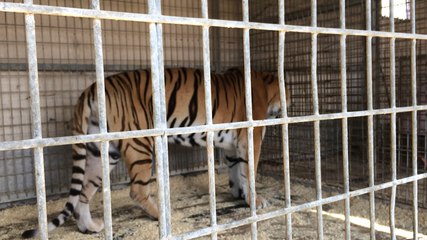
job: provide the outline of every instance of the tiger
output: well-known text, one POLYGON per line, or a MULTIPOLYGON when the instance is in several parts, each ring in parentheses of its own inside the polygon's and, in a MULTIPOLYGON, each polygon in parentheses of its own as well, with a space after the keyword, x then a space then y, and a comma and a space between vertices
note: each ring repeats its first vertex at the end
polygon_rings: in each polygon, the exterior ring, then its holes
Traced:
MULTIPOLYGON (((122 72, 105 78, 105 100, 108 132, 119 132, 154 128, 151 69, 122 72)), ((105 227, 101 219, 92 219, 89 203, 102 183, 102 172, 100 152, 100 143, 92 142, 72 144, 72 173, 69 197, 62 212, 47 225, 49 231, 58 227, 72 216, 76 219, 79 231, 83 233, 98 233, 105 227)), ((154 194, 157 186, 152 171, 154 148, 154 137, 140 138, 115 140, 109 142, 109 164, 112 171, 122 158, 130 176, 130 197, 152 219, 157 220, 160 215, 154 194)), ((164 75, 167 127, 172 128, 193 126, 206 124, 204 77, 203 70, 190 68, 164 68, 164 75)), ((211 94, 212 120, 214 124, 246 121, 245 86, 244 68, 231 68, 220 74, 211 72, 211 94)), ((221 130, 214 132, 214 146, 223 149, 228 162, 229 174, 229 185, 233 197, 243 199, 250 205, 247 139, 247 128, 221 130)), ((274 73, 251 71, 252 107, 254 120, 280 117, 282 111, 278 78, 274 73)), ((92 83, 80 96, 74 109, 72 128, 73 136, 100 133, 98 118, 97 95, 96 83, 92 83)), ((207 134, 204 132, 169 136, 168 142, 185 146, 206 146, 207 134)), ((256 174, 260 156, 261 146, 266 127, 254 127, 253 134, 254 166, 256 174)), ((256 208, 264 208, 269 203, 262 196, 256 195, 256 208)), ((22 238, 30 238, 38 235, 38 229, 23 231, 22 238)), ((289 88, 286 88, 286 99, 288 107, 290 102, 289 88)))

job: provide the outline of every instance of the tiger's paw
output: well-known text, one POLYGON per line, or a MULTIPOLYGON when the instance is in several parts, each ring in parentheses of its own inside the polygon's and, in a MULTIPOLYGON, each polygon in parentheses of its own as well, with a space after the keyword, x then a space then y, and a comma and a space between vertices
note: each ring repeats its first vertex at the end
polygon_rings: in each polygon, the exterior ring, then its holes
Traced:
POLYGON ((159 216, 159 211, 154 197, 153 196, 149 196, 146 200, 142 201, 137 201, 137 205, 141 208, 148 217, 153 220, 158 220, 159 216))
POLYGON ((78 224, 79 231, 86 234, 97 233, 103 230, 104 228, 104 223, 102 219, 94 219, 87 223, 83 223, 79 221, 78 224))
POLYGON ((261 196, 259 195, 257 195, 256 200, 256 208, 259 209, 266 208, 269 204, 267 200, 261 196))
POLYGON ((158 220, 159 216, 159 212, 157 206, 155 205, 151 205, 153 206, 150 206, 146 208, 141 207, 143 208, 142 209, 147 215, 150 219, 154 220, 158 220))
MULTIPOLYGON (((269 205, 268 201, 261 196, 259 195, 257 195, 256 198, 256 209, 261 209, 267 207, 269 205)), ((246 197, 248 198, 245 198, 247 204, 250 206, 250 197, 246 197)))

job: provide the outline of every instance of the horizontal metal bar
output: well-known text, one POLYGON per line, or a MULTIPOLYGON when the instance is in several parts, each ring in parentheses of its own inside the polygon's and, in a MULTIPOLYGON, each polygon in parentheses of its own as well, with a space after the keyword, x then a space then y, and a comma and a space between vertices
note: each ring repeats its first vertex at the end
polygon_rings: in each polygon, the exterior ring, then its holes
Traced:
MULTIPOLYGON (((67 63, 38 63, 37 67, 39 71, 46 72, 51 72, 49 71, 56 72, 60 71, 69 72, 95 72, 96 68, 95 64, 67 63)), ((0 71, 28 71, 28 63, 16 62, 18 63, 0 63, 0 71)), ((117 72, 127 70, 134 70, 135 68, 134 66, 130 66, 125 64, 104 64, 104 72, 117 72)), ((140 67, 147 68, 150 66, 146 65, 140 67)))
POLYGON ((79 143, 117 140, 122 139, 159 136, 164 134, 168 136, 183 134, 200 133, 210 131, 215 131, 253 127, 271 126, 276 125, 302 123, 308 122, 341 119, 347 117, 347 118, 362 117, 391 114, 392 112, 401 113, 416 111, 423 111, 427 110, 427 105, 420 105, 415 107, 401 107, 393 109, 389 108, 385 109, 380 109, 369 111, 360 111, 343 113, 325 114, 283 118, 260 120, 254 120, 251 122, 238 122, 196 126, 179 128, 157 129, 149 129, 121 132, 114 132, 75 136, 35 139, 29 139, 14 141, 10 141, 0 142, 0 151, 20 149, 27 149, 37 147, 44 147, 64 145, 79 143))
POLYGON ((243 219, 231 222, 224 224, 217 225, 216 227, 209 227, 192 232, 185 233, 181 235, 171 238, 174 239, 190 239, 207 235, 211 234, 211 232, 219 232, 246 225, 256 222, 264 221, 270 219, 280 217, 295 212, 302 211, 322 205, 328 204, 344 200, 344 199, 349 198, 360 196, 368 193, 385 189, 394 186, 406 184, 414 181, 427 178, 427 173, 423 173, 418 175, 405 178, 394 181, 381 184, 370 187, 365 188, 338 195, 329 197, 299 205, 293 206, 288 208, 284 208, 267 213, 258 215, 254 217, 250 217, 243 219))
POLYGON ((267 23, 247 22, 226 20, 182 17, 159 15, 155 15, 123 12, 99 10, 85 9, 38 5, 29 5, 18 3, 10 3, 0 2, 0 12, 30 13, 37 14, 86 18, 95 18, 107 20, 127 21, 152 23, 173 24, 196 26, 203 26, 248 29, 253 29, 275 31, 283 31, 305 33, 328 34, 344 35, 367 36, 388 38, 392 37, 406 39, 414 39, 427 40, 427 35, 423 34, 407 33, 393 33, 389 32, 373 31, 350 29, 328 28, 307 26, 287 25, 267 23))

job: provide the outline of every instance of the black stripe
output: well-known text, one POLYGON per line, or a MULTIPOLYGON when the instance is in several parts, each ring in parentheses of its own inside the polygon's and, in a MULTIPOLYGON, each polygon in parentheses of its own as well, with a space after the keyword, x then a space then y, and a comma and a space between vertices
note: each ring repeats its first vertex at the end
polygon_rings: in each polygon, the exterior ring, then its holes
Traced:
POLYGON ((231 163, 233 163, 228 167, 231 168, 232 168, 237 164, 241 162, 248 164, 248 161, 241 158, 235 158, 226 156, 226 159, 231 163))
POLYGON ((169 127, 172 128, 175 126, 175 123, 177 119, 175 118, 174 118, 171 123, 169 127))
POLYGON ((195 133, 193 133, 188 136, 190 144, 193 146, 199 146, 199 144, 195 141, 194 137, 195 133))
POLYGON ((52 222, 57 228, 60 224, 60 222, 58 218, 54 218, 56 219, 52 220, 52 222))
POLYGON ((178 137, 176 138, 178 138, 183 141, 185 142, 187 140, 180 134, 176 136, 178 137))
POLYGON ((137 152, 138 152, 145 155, 152 155, 148 152, 144 151, 137 148, 131 144, 126 144, 125 150, 124 151, 125 155, 129 148, 130 147, 137 152))
POLYGON ((100 157, 100 152, 99 150, 94 143, 88 143, 87 146, 87 151, 88 149, 90 153, 91 152, 92 155, 96 157, 100 157))
POLYGON ((213 102, 212 117, 213 118, 215 117, 217 110, 219 106, 220 97, 219 96, 219 85, 218 80, 219 82, 217 75, 213 74, 211 74, 211 75, 213 86, 212 85, 213 89, 212 90, 213 92, 215 88, 215 97, 213 102))
POLYGON ((229 82, 224 80, 228 80, 227 76, 228 75, 224 76, 225 77, 220 79, 223 79, 222 84, 223 82, 224 90, 225 91, 223 91, 225 95, 226 106, 228 109, 229 105, 229 102, 228 93, 227 89, 229 88, 228 83, 229 82))
POLYGON ((78 184, 82 185, 83 183, 83 181, 79 179, 72 178, 71 180, 71 184, 78 184))
POLYGON ((71 203, 67 202, 65 206, 68 211, 70 212, 74 212, 74 207, 71 203))
POLYGON ((179 127, 185 127, 188 120, 188 117, 186 117, 181 123, 179 127))
POLYGON ((67 219, 70 215, 70 213, 68 211, 64 210, 60 212, 62 213, 61 214, 65 216, 67 219))
POLYGON ((274 75, 270 74, 267 74, 265 77, 264 75, 263 82, 268 85, 272 83, 273 82, 275 78, 274 79, 274 75))
POLYGON ((85 172, 81 167, 77 166, 73 166, 72 169, 72 174, 84 174, 85 172))
POLYGON ((74 161, 78 161, 86 159, 86 155, 77 154, 73 154, 72 158, 74 161))
POLYGON ((90 89, 90 93, 87 99, 88 99, 88 105, 91 110, 92 108, 91 102, 91 98, 92 96, 92 101, 94 101, 95 91, 96 85, 95 83, 91 85, 90 89))
POLYGON ((133 184, 143 185, 144 186, 156 181, 156 179, 151 179, 147 181, 144 181, 140 180, 134 181, 131 183, 133 184))
POLYGON ((92 180, 89 180, 89 184, 90 183, 97 188, 98 188, 101 186, 92 180))
POLYGON ((111 98, 110 93, 107 89, 107 87, 108 81, 105 81, 105 91, 106 101, 108 104, 108 108, 106 109, 112 109, 112 102, 111 98))
POLYGON ((142 147, 151 154, 153 153, 151 146, 148 145, 144 143, 140 140, 136 138, 133 139, 133 140, 137 145, 142 147))
POLYGON ((184 83, 185 85, 188 79, 187 74, 187 68, 182 68, 180 69, 182 73, 184 76, 184 83))
MULTIPOLYGON (((194 91, 192 97, 190 101, 189 108, 189 117, 190 117, 188 126, 191 126, 194 122, 197 116, 198 110, 198 93, 199 89, 198 84, 198 79, 194 79, 194 87, 193 85, 194 91)), ((194 77, 196 78, 196 74, 194 77)))
POLYGON ((85 144, 81 143, 76 143, 78 144, 74 144, 74 146, 80 148, 85 149, 85 147, 86 149, 85 144))
POLYGON ((194 138, 191 138, 189 142, 190 142, 191 146, 195 147, 196 146, 200 146, 195 140, 194 138))
POLYGON ((177 93, 181 86, 181 79, 179 74, 178 80, 177 80, 173 89, 170 97, 169 100, 167 111, 167 119, 169 119, 174 111, 176 106, 176 103, 177 93))
POLYGON ((73 188, 71 188, 69 194, 72 196, 76 196, 80 195, 81 191, 77 190, 73 188))
POLYGON ((28 238, 32 238, 36 236, 37 234, 37 229, 31 229, 33 230, 28 230, 24 232, 21 236, 23 236, 21 237, 25 239, 28 238))
POLYGON ((152 159, 141 159, 143 160, 138 160, 132 163, 129 168, 130 170, 128 171, 132 171, 133 167, 135 167, 137 165, 150 164, 152 163, 152 159))
MULTIPOLYGON (((82 203, 88 203, 88 197, 82 192, 80 194, 83 198, 87 199, 85 200, 87 201, 82 203)), ((82 202, 81 200, 80 202, 82 202)))
POLYGON ((144 70, 145 74, 145 79, 146 83, 145 81, 144 94, 144 100, 147 100, 147 94, 150 89, 151 92, 151 88, 149 87, 150 77, 150 71, 148 70, 144 70))

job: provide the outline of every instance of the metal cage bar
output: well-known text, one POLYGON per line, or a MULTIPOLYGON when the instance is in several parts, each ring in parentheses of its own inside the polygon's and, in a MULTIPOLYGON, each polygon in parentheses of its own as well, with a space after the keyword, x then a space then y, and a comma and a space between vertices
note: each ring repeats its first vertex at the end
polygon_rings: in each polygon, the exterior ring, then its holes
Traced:
MULTIPOLYGON (((347 79, 346 46, 346 35, 340 35, 340 61, 341 89, 341 98, 342 112, 345 113, 347 112, 347 79)), ((348 194, 350 190, 349 177, 349 158, 348 154, 349 150, 348 143, 348 118, 342 118, 342 143, 343 179, 344 191, 348 194)), ((346 198, 344 203, 345 207, 345 236, 346 240, 351 239, 350 218, 350 198, 346 198)), ((346 21, 345 10, 345 0, 340 0, 340 28, 345 30, 346 26, 345 21, 346 21)))
MULTIPOLYGON (((162 31, 161 25, 153 22, 149 24, 150 40, 151 64, 153 103, 153 120, 155 128, 163 130, 167 128, 166 118, 165 89, 164 83, 163 56, 162 31)), ((159 217, 159 228, 160 238, 163 239, 168 238, 171 234, 170 193, 167 148, 167 136, 163 134, 155 137, 155 145, 156 167, 158 189, 159 217)), ((149 13, 155 16, 159 16, 161 13, 160 1, 156 1, 150 0, 148 3, 149 13)))
MULTIPOLYGON (((27 52, 29 80, 29 84, 31 100, 32 137, 34 139, 42 139, 41 115, 40 108, 39 83, 38 78, 37 52, 36 47, 35 17, 34 19, 34 14, 27 13, 29 14, 25 14, 25 24, 26 34, 27 52)), ((46 200, 45 177, 45 173, 43 151, 43 147, 36 147, 33 149, 34 161, 36 188, 39 229, 40 239, 48 239, 48 228, 47 217, 46 200)), ((30 0, 25 0, 24 4, 32 5, 34 1, 30 0)))
MULTIPOLYGON (((288 118, 286 97, 285 76, 285 34, 284 30, 279 32, 278 63, 278 73, 280 96, 281 100, 282 112, 282 118, 288 118)), ((291 200, 290 177, 290 168, 289 164, 290 160, 289 149, 289 128, 288 124, 283 124, 282 129, 283 169, 284 173, 285 193, 285 208, 291 207, 291 200)), ((290 213, 286 215, 286 239, 292 240, 292 214, 290 213)), ((279 0, 279 24, 284 25, 285 23, 285 0, 279 0)))
MULTIPOLYGON (((366 36, 366 67, 367 75, 366 73, 367 83, 367 110, 372 112, 373 108, 373 82, 372 75, 373 77, 372 64, 373 64, 372 57, 372 36, 366 36)), ((373 187, 375 185, 374 148, 374 127, 373 116, 369 115, 367 120, 368 130, 368 153, 369 183, 369 187, 373 187)), ((370 240, 375 240, 376 237, 375 232, 375 192, 371 191, 369 194, 370 235, 370 240)), ((366 28, 369 32, 372 30, 371 5, 372 5, 371 0, 367 0, 366 3, 365 15, 366 19, 366 28)))
MULTIPOLYGON (((417 106, 417 84, 416 63, 416 45, 417 43, 415 39, 412 39, 411 42, 411 100, 412 106, 417 106)), ((418 148, 417 131, 418 133, 417 118, 417 112, 415 109, 412 113, 412 175, 415 176, 418 174, 418 155, 417 157, 418 148)), ((414 179, 413 184, 413 200, 412 204, 413 208, 413 239, 418 239, 418 181, 414 179)), ((411 5, 410 9, 411 15, 411 33, 416 33, 416 0, 411 0, 411 5)))
MULTIPOLYGON (((246 120, 250 123, 253 121, 252 106, 252 98, 251 77, 250 42, 250 28, 244 28, 243 30, 244 70, 245 99, 246 120)), ((254 126, 247 127, 247 148, 249 180, 249 185, 250 211, 252 217, 256 217, 256 198, 255 181, 254 146, 254 142, 253 138, 254 126)), ((249 0, 242 0, 243 22, 248 23, 249 21, 249 0)), ((257 222, 253 222, 251 225, 251 237, 253 240, 257 239, 257 222)))
MULTIPOLYGON (((211 239, 216 240, 217 238, 217 231, 215 231, 217 224, 216 202, 215 177, 215 170, 214 147, 214 131, 207 131, 207 151, 208 165, 209 185, 210 221, 210 225, 214 230, 211 235, 211 239)), ((210 51, 209 30, 209 26, 203 26, 203 58, 204 80, 205 102, 206 125, 212 125, 212 113, 211 90, 211 79, 210 56, 210 51)), ((202 8, 202 16, 204 19, 208 19, 208 0, 201 0, 202 8)))
POLYGON ((307 33, 328 34, 338 35, 343 34, 357 36, 368 36, 388 38, 393 37, 403 39, 414 39, 427 40, 427 35, 423 34, 404 33, 396 32, 393 33, 380 31, 371 31, 352 29, 345 29, 307 26, 285 25, 266 23, 247 22, 227 20, 209 19, 186 17, 181 17, 133 13, 100 10, 96 11, 88 9, 82 9, 63 7, 58 7, 39 5, 25 5, 23 4, 0 2, 0 11, 5 12, 28 13, 48 15, 53 15, 73 17, 91 18, 95 18, 121 21, 144 22, 150 23, 173 24, 197 26, 223 27, 228 28, 238 28, 243 29, 245 28, 272 31, 281 31, 307 33))
POLYGON ((416 105, 418 106, 398 107, 393 109, 389 108, 376 109, 363 111, 358 111, 343 113, 337 113, 313 115, 293 117, 261 120, 253 120, 251 123, 247 122, 237 122, 222 124, 217 124, 202 126, 197 126, 177 128, 159 129, 148 129, 123 132, 112 132, 101 134, 82 135, 66 137, 57 137, 38 139, 28 139, 17 141, 4 141, 0 146, 0 151, 20 149, 25 149, 44 146, 42 147, 65 145, 77 143, 84 143, 96 141, 107 141, 144 137, 153 137, 163 135, 169 136, 182 134, 199 133, 209 131, 214 131, 252 127, 272 126, 274 125, 302 123, 317 121, 333 120, 340 119, 344 117, 351 118, 376 116, 394 113, 409 113, 413 111, 427 111, 427 105, 416 105))
MULTIPOLYGON (((97 94, 99 125, 100 133, 107 133, 106 107, 105 104, 105 91, 104 74, 103 57, 102 36, 101 23, 101 19, 93 19, 93 31, 95 55, 96 75, 97 94)), ((109 141, 102 141, 100 147, 102 167, 102 176, 103 180, 102 183, 103 201, 105 236, 106 239, 113 239, 112 222, 111 196, 110 181, 109 150, 109 141)), ((100 6, 99 0, 92 0, 91 5, 92 9, 99 10, 100 6)))
MULTIPOLYGON (((318 33, 311 33, 311 78, 313 113, 315 115, 319 115, 319 108, 317 76, 317 45, 318 33)), ((322 199, 321 171, 321 163, 320 130, 320 121, 313 121, 314 129, 314 142, 315 170, 316 192, 316 200, 321 201, 322 199)), ((317 231, 318 239, 323 239, 323 224, 322 205, 317 205, 317 231)), ((317 0, 311 0, 311 27, 317 27, 317 0)))
MULTIPOLYGON (((397 179, 396 158, 397 160, 396 143, 396 113, 391 113, 390 126, 390 147, 391 169, 391 179, 393 182, 397 179)), ((396 66, 395 59, 395 38, 391 36, 390 41, 390 102, 391 108, 396 108, 396 81, 395 70, 396 66)), ((395 226, 395 218, 396 196, 397 188, 394 184, 391 189, 392 193, 390 199, 390 234, 392 239, 396 239, 395 226)), ((389 0, 390 8, 390 32, 395 32, 394 17, 394 0, 389 0)))

